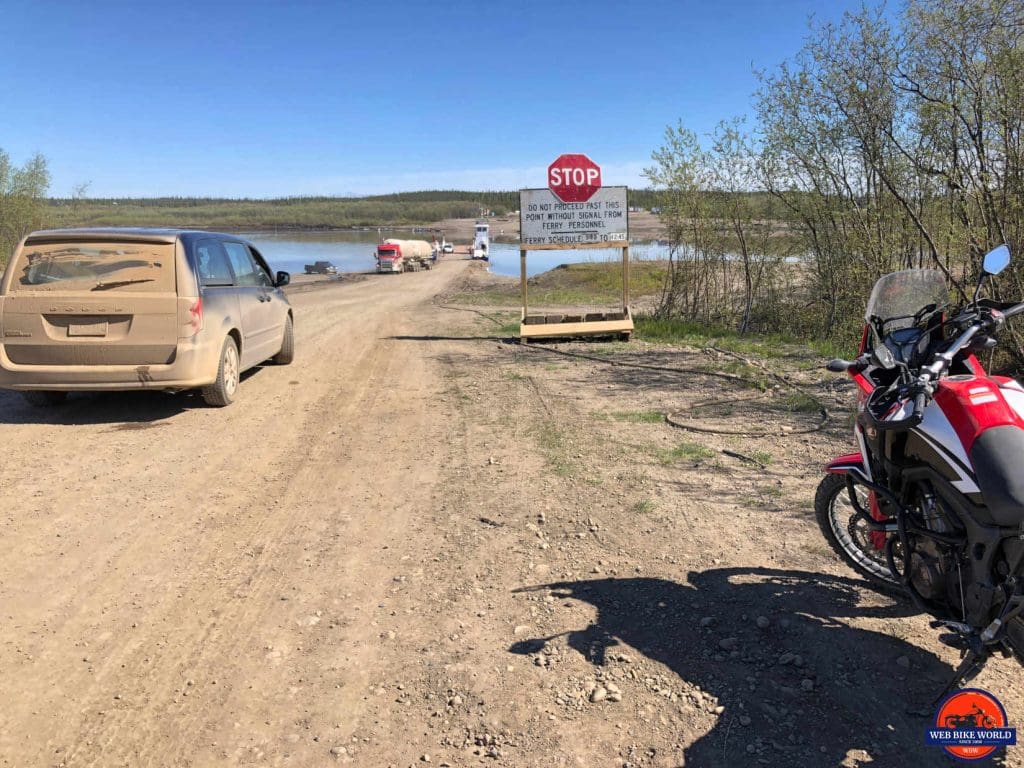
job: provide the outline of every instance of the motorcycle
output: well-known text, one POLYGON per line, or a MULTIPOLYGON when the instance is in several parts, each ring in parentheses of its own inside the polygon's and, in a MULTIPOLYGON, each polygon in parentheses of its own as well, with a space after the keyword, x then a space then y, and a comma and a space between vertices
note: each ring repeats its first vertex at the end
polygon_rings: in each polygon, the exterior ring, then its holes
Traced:
POLYGON ((947 716, 944 720, 945 727, 954 730, 966 730, 982 728, 990 729, 996 726, 995 720, 975 704, 970 713, 962 714, 952 714, 947 716))
POLYGON ((832 360, 826 367, 833 372, 847 372, 857 385, 859 395, 854 433, 858 451, 832 460, 815 496, 815 515, 828 544, 853 568, 879 588, 905 592, 921 611, 930 614, 943 642, 961 651, 962 661, 940 698, 977 674, 994 653, 1024 661, 1024 387, 1011 378, 987 375, 975 354, 994 348, 1006 320, 1024 311, 1024 305, 978 299, 984 282, 1010 264, 1010 250, 1003 244, 986 255, 972 301, 952 310, 944 274, 932 269, 911 269, 885 275, 876 282, 869 299, 858 357, 854 361, 832 360))

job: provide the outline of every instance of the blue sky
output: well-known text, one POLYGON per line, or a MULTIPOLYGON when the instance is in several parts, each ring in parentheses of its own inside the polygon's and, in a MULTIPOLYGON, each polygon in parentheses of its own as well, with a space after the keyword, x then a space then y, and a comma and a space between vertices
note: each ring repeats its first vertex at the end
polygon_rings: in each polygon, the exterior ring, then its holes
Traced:
POLYGON ((89 196, 200 195, 238 197, 357 194, 440 188, 505 189, 544 185, 546 165, 562 152, 586 152, 603 167, 604 183, 644 186, 641 172, 668 125, 679 121, 704 134, 721 119, 749 112, 756 68, 773 68, 800 48, 811 14, 820 21, 837 20, 860 0, 696 1, 518 0, 500 3, 447 0, 436 2, 225 2, 52 2, 0 0, 4 43, 0 57, 0 92, 3 98, 0 145, 18 164, 38 150, 49 159, 53 196, 68 196, 76 184, 89 182, 89 196))

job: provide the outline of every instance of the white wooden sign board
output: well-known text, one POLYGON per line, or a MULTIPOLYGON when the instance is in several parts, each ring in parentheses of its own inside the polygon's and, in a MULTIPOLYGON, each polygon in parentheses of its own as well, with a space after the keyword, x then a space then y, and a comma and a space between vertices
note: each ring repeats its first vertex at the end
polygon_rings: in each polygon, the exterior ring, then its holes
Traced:
POLYGON ((520 190, 520 243, 523 250, 557 246, 604 244, 622 246, 628 242, 628 221, 627 188, 623 187, 600 187, 587 202, 571 203, 561 202, 548 188, 520 190))

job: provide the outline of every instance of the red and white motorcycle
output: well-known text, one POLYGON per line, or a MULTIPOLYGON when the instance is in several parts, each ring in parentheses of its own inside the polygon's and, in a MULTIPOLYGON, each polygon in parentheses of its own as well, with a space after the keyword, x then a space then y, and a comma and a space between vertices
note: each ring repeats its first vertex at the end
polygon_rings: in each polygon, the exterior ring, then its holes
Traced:
POLYGON ((877 585, 904 590, 921 610, 934 616, 933 627, 947 630, 941 639, 965 655, 945 693, 974 676, 993 653, 1016 657, 1024 665, 1024 387, 1011 378, 987 375, 974 353, 993 348, 1005 319, 1024 311, 1024 305, 977 299, 985 278, 1003 271, 1011 259, 1007 246, 1000 246, 987 255, 973 300, 961 310, 949 312, 949 291, 941 272, 914 268, 884 276, 875 284, 868 303, 859 357, 854 361, 833 360, 827 366, 832 372, 848 371, 860 390, 855 435, 859 451, 831 461, 814 499, 816 516, 826 540, 853 568, 877 585))

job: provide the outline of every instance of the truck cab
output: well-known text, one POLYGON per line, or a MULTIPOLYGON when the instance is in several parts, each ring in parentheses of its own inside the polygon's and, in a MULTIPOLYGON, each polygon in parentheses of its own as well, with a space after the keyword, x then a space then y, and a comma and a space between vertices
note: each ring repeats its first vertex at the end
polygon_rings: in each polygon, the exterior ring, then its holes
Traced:
POLYGON ((404 270, 402 251, 400 246, 396 244, 386 243, 382 243, 377 247, 376 256, 378 273, 400 273, 404 270))

